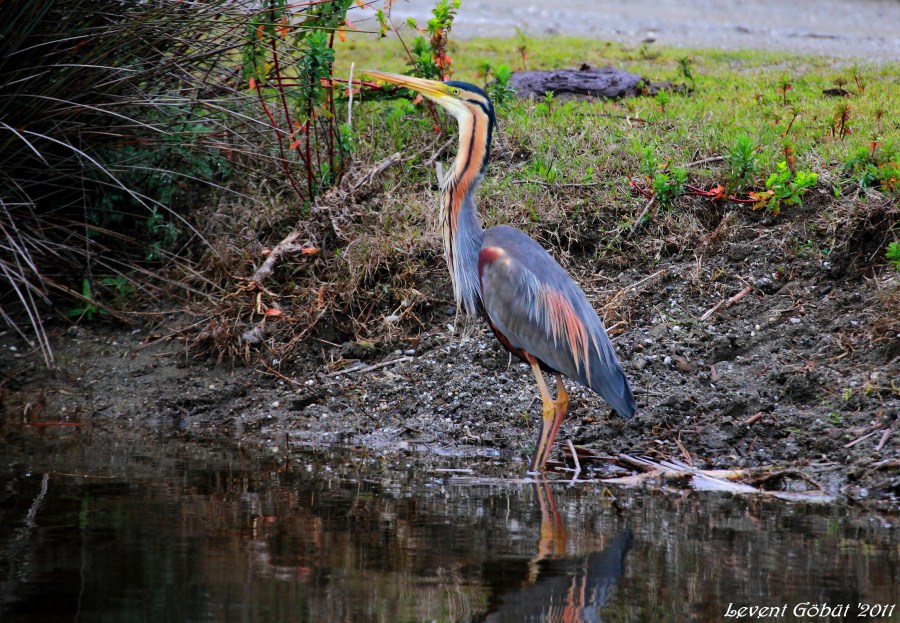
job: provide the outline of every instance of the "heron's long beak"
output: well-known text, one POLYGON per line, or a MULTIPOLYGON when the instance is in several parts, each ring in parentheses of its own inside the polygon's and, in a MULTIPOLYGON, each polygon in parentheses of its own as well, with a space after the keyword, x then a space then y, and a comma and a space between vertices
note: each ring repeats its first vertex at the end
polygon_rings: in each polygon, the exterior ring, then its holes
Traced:
POLYGON ((364 73, 380 80, 413 90, 422 94, 440 103, 442 99, 454 98, 448 91, 446 85, 442 82, 403 75, 372 70, 364 70, 364 73))

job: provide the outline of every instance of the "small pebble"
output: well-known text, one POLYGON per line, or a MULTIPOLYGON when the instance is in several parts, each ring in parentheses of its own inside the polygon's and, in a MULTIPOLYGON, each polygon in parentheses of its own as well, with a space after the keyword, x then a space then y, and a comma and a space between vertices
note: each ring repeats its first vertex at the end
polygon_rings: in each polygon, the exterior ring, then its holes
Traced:
POLYGON ((800 324, 801 321, 800 318, 796 317, 792 317, 788 320, 793 324, 800 324))
POLYGON ((665 356, 663 360, 664 365, 669 366, 672 364, 672 358, 669 356, 665 356))
POLYGON ((408 349, 403 351, 403 355, 410 356, 416 355, 414 354, 416 353, 415 349, 408 349))

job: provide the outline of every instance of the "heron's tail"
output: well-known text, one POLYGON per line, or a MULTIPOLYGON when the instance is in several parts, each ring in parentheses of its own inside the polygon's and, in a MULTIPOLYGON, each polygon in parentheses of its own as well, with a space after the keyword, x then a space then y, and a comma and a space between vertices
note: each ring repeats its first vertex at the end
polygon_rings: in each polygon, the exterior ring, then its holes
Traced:
POLYGON ((624 418, 630 418, 636 410, 636 406, 633 393, 627 378, 617 358, 612 345, 602 328, 601 333, 595 338, 599 344, 597 351, 593 351, 586 385, 599 394, 624 418))

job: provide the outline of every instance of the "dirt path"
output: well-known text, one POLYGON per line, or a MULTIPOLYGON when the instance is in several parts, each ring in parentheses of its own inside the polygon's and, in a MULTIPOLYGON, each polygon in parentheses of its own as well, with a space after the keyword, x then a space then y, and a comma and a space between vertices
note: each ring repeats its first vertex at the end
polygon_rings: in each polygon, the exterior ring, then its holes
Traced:
MULTIPOLYGON (((893 0, 818 0, 814 3, 788 2, 780 0, 635 0, 624 2, 609 0, 556 0, 551 3, 523 2, 516 0, 464 0, 453 30, 456 37, 506 37, 515 35, 517 26, 529 35, 568 35, 637 44, 650 37, 658 44, 669 46, 732 49, 767 49, 884 61, 900 59, 900 3, 893 0)), ((426 21, 434 0, 411 0, 395 2, 395 16, 411 16, 421 21, 426 21)))

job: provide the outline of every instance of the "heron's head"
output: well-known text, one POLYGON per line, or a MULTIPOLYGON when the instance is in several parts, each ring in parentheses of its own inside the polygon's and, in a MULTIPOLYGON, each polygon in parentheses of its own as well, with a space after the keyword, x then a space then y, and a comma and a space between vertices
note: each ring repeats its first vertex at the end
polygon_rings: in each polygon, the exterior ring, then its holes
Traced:
POLYGON ((493 125, 495 117, 492 103, 486 93, 480 88, 469 83, 454 81, 443 82, 378 71, 368 70, 365 73, 383 81, 410 89, 422 94, 450 112, 460 123, 473 115, 477 117, 484 114, 493 125))

